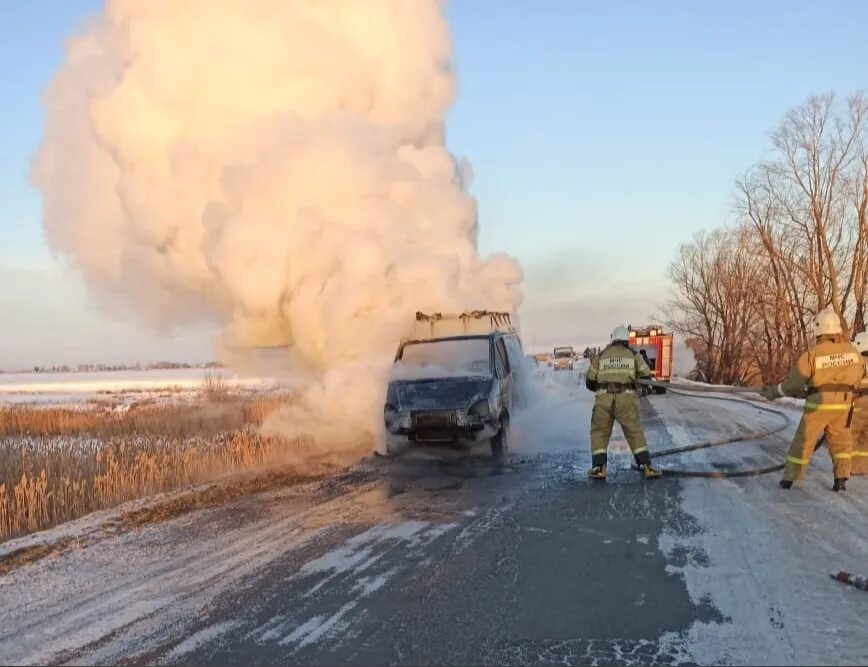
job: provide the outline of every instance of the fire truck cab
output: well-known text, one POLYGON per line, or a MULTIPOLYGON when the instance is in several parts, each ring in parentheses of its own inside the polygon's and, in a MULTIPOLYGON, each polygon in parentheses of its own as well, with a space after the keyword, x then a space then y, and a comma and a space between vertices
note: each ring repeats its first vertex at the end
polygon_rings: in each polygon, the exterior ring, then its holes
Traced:
MULTIPOLYGON (((671 379, 673 363, 673 334, 665 333, 661 325, 650 325, 639 327, 629 326, 629 343, 632 348, 640 353, 644 352, 652 372, 652 377, 658 382, 669 382, 671 379)), ((665 389, 659 388, 658 393, 664 393, 665 389)))

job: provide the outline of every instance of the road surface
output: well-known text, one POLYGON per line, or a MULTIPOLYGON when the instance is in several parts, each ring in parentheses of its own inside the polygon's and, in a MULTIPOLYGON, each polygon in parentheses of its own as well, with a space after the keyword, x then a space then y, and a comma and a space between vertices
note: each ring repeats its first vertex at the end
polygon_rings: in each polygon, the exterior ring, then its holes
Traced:
MULTIPOLYGON (((830 570, 868 570, 868 479, 854 480, 848 495, 832 494, 828 455, 818 453, 807 480, 789 493, 777 488, 777 476, 735 480, 640 480, 619 433, 615 433, 609 483, 591 484, 583 476, 589 460, 587 433, 592 396, 578 385, 578 373, 546 373, 539 402, 517 421, 511 458, 500 468, 484 457, 433 459, 419 455, 396 462, 369 460, 328 480, 283 488, 102 539, 15 570, 0 580, 0 663, 343 664, 723 664, 866 663, 868 595, 830 580, 830 570)), ((643 413, 652 450, 768 427, 772 417, 746 405, 667 395, 644 401, 643 413)), ((783 459, 788 433, 759 442, 686 454, 660 465, 730 469, 734 466, 761 467, 783 459)))

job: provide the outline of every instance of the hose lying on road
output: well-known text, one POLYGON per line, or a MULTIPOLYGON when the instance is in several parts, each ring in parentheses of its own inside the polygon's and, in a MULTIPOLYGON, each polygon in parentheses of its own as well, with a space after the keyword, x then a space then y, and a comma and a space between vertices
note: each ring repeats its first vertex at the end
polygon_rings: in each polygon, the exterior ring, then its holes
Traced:
MULTIPOLYGON (((783 420, 781 424, 771 429, 728 438, 707 441, 686 446, 654 451, 650 453, 652 460, 677 454, 730 444, 743 443, 762 439, 779 433, 791 425, 790 417, 782 411, 744 400, 723 396, 708 395, 720 393, 758 393, 759 389, 736 387, 709 388, 690 385, 675 386, 666 384, 666 391, 680 396, 738 403, 750 405, 761 411, 775 415, 783 420)), ((662 470, 664 476, 708 478, 734 478, 765 475, 783 470, 785 464, 776 464, 768 467, 730 471, 692 470, 667 468, 662 470)))

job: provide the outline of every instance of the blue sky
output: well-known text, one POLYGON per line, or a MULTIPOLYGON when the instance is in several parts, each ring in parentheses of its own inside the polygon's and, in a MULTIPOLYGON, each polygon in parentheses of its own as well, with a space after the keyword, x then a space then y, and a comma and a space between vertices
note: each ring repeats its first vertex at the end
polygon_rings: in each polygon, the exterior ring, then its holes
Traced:
MULTIPOLYGON (((768 150, 767 133, 787 111, 812 94, 833 90, 846 94, 868 86, 867 3, 835 1, 622 2, 455 0, 448 7, 460 93, 448 121, 449 143, 454 152, 470 159, 476 175, 472 188, 480 205, 480 245, 483 252, 506 251, 520 259, 527 273, 527 296, 523 316, 526 340, 592 342, 623 318, 645 319, 665 294, 665 268, 677 245, 698 230, 728 221, 734 178, 768 150)), ((0 367, 45 363, 210 355, 210 343, 199 333, 154 339, 129 323, 105 322, 78 282, 55 265, 42 239, 39 193, 28 184, 30 161, 41 137, 41 94, 62 58, 63 40, 103 5, 100 0, 5 1, 0 32, 0 199, 0 278, 4 287, 0 300, 6 326, 0 332, 0 367), (108 326, 115 335, 110 345, 101 334, 108 326)))
POLYGON ((3 149, 0 153, 0 201, 4 202, 0 216, 0 266, 11 264, 31 266, 35 259, 44 267, 48 254, 42 241, 39 192, 28 183, 31 159, 41 139, 43 116, 41 95, 62 58, 64 39, 88 16, 98 11, 103 4, 95 0, 55 0, 50 1, 13 1, 4 3, 0 28, 0 131, 3 149))

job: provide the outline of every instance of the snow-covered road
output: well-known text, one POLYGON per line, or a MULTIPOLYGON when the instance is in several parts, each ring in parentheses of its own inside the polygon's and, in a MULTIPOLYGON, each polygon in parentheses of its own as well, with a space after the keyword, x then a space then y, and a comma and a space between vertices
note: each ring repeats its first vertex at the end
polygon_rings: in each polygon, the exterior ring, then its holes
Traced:
MULTIPOLYGON (((862 573, 868 571, 868 478, 852 479, 848 494, 832 493, 832 471, 827 449, 816 452, 806 479, 787 492, 776 486, 779 475, 731 480, 686 479, 683 483, 680 506, 696 520, 701 530, 692 536, 664 533, 659 546, 670 555, 685 554, 668 568, 684 577, 693 601, 710 600, 730 623, 696 623, 689 632, 689 653, 699 663, 717 662, 724 653, 737 664, 863 664, 868 658, 868 594, 832 582, 828 573, 840 570, 862 573)), ((751 406, 680 398, 674 401, 654 399, 655 407, 675 447, 721 432, 728 423, 758 423, 751 406)), ((726 446, 696 454, 684 454, 679 461, 685 465, 712 459, 719 466, 763 467, 783 460, 793 429, 760 443, 726 446)), ((794 424, 800 413, 793 412, 794 424)))
MULTIPOLYGON (((833 494, 827 453, 819 452, 805 482, 788 492, 777 488, 777 475, 728 481, 668 478, 645 484, 629 469, 630 455, 616 432, 608 485, 592 485, 583 478, 588 455, 587 432, 592 396, 578 385, 578 373, 545 373, 537 403, 515 423, 514 455, 502 469, 483 458, 434 460, 416 456, 397 462, 367 461, 332 479, 278 489, 126 532, 107 530, 95 538, 91 519, 88 539, 55 555, 14 570, 0 579, 0 663, 113 663, 121 660, 202 664, 300 663, 523 664, 534 662, 656 664, 700 663, 777 664, 833 663, 864 664, 868 659, 867 594, 830 580, 831 570, 868 571, 868 479, 854 479, 846 496, 833 494)), ((764 428, 772 418, 749 405, 666 395, 651 398, 643 409, 651 447, 658 449, 764 428)), ((758 443, 720 447, 661 461, 661 465, 698 467, 763 466, 783 458, 787 433, 758 443)), ((75 523, 59 532, 74 537, 75 523)))

